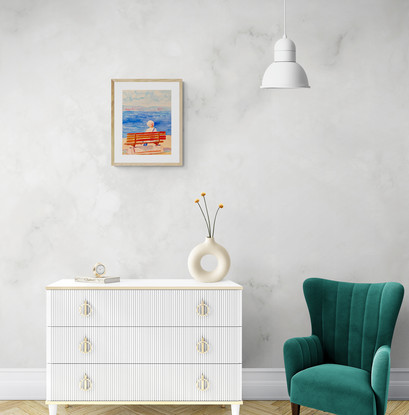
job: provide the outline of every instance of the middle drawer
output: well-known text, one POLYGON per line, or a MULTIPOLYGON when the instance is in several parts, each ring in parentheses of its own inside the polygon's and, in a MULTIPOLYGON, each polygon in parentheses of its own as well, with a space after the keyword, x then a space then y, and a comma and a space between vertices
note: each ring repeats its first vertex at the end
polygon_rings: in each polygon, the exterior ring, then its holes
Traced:
POLYGON ((237 327, 48 327, 48 363, 176 363, 231 363, 240 364, 242 354, 241 345, 242 327, 237 327))

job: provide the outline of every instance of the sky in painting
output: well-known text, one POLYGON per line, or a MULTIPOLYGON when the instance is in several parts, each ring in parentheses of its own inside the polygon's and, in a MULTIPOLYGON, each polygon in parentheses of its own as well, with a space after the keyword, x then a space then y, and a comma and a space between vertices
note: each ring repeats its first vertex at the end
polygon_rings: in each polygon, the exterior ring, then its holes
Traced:
POLYGON ((171 90, 123 90, 123 106, 136 107, 143 107, 148 108, 155 107, 159 107, 164 110, 170 110, 171 106, 171 90))

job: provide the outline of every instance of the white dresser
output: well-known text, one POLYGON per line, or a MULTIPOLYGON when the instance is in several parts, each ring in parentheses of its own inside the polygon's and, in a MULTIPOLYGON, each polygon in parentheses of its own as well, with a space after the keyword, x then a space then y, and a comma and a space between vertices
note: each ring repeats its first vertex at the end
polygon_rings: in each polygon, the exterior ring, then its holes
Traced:
POLYGON ((238 415, 242 399, 242 287, 230 281, 206 284, 187 279, 160 280, 132 279, 105 285, 94 285, 67 280, 61 280, 47 287, 47 402, 51 415, 57 414, 57 404, 154 404, 190 404, 231 404, 233 415, 238 415))

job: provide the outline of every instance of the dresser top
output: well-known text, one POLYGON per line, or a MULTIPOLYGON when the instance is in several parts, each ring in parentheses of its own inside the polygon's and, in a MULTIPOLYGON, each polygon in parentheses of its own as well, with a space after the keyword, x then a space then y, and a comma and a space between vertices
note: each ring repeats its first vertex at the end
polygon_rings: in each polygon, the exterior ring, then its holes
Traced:
POLYGON ((141 290, 160 289, 170 290, 175 289, 198 290, 242 290, 242 286, 231 281, 222 281, 215 283, 202 283, 192 279, 123 279, 117 283, 99 283, 94 283, 76 282, 75 279, 63 279, 47 286, 46 290, 85 289, 91 290, 100 289, 106 289, 111 290, 116 289, 121 290, 141 290))

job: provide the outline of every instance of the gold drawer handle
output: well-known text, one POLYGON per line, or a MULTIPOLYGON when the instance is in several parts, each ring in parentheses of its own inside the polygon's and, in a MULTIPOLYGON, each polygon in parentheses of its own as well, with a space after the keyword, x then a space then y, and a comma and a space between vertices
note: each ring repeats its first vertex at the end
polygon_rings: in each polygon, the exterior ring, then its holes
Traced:
POLYGON ((81 315, 85 316, 89 316, 92 312, 92 308, 90 304, 85 300, 83 304, 79 307, 80 313, 81 315))
POLYGON ((81 381, 80 380, 79 386, 81 390, 86 391, 90 390, 92 387, 92 383, 87 374, 84 374, 84 376, 81 381))
POLYGON ((201 304, 198 305, 196 309, 198 315, 204 317, 202 316, 207 316, 209 312, 209 306, 206 304, 205 304, 203 300, 202 300, 201 304))
POLYGON ((210 347, 209 343, 205 341, 204 337, 202 337, 201 341, 198 342, 196 346, 197 351, 202 354, 204 354, 208 352, 210 348, 210 347))
POLYGON ((84 340, 80 343, 79 348, 79 349, 82 353, 86 354, 90 352, 91 352, 92 348, 92 344, 90 342, 87 338, 88 337, 84 337, 84 340))
POLYGON ((205 391, 208 390, 209 386, 210 386, 210 382, 205 378, 203 374, 202 373, 201 377, 196 383, 197 388, 201 391, 205 391))

